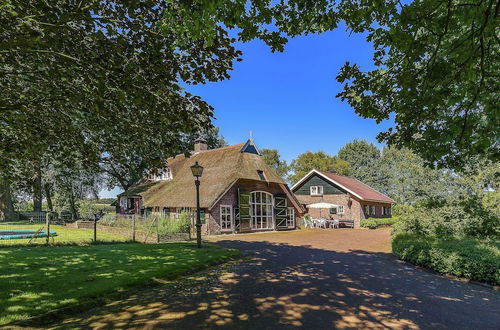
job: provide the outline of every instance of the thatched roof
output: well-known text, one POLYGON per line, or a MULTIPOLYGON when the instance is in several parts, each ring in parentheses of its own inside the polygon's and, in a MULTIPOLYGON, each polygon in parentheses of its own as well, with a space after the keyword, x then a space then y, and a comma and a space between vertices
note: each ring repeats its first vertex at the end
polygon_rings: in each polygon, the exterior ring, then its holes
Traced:
POLYGON ((248 142, 231 146, 199 152, 187 158, 182 154, 168 160, 173 176, 172 180, 155 183, 140 182, 123 194, 142 196, 144 205, 148 207, 196 207, 194 178, 190 168, 196 161, 204 168, 200 188, 200 207, 209 209, 231 185, 239 179, 245 179, 261 181, 257 170, 263 171, 267 182, 284 184, 283 180, 266 164, 261 156, 252 152, 245 152, 244 147, 248 146, 248 142))

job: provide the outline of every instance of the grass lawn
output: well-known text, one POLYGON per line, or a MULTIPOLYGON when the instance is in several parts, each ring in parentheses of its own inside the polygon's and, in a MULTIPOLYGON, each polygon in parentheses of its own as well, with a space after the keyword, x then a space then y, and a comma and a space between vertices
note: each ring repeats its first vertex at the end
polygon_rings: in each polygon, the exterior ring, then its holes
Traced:
POLYGON ((134 243, 126 244, 86 245, 82 246, 58 246, 52 247, 40 246, 17 248, 5 247, 0 249, 0 326, 18 320, 23 320, 51 312, 57 313, 57 309, 77 307, 84 309, 101 304, 121 290, 142 284, 153 284, 154 279, 160 278, 169 279, 239 255, 237 251, 225 249, 213 245, 205 244, 203 249, 197 249, 195 243, 170 243, 154 245, 146 245, 134 243))
MULTIPOLYGON (((93 239, 93 229, 78 229, 64 226, 50 225, 50 232, 54 231, 58 234, 49 240, 51 243, 60 244, 80 244, 91 243, 93 239)), ((0 225, 0 230, 32 230, 36 231, 43 227, 42 231, 47 229, 43 224, 38 224, 32 225, 25 222, 2 222, 0 225)), ((97 238, 99 241, 112 242, 124 242, 130 240, 132 238, 109 233, 98 231, 97 234, 97 238)), ((30 239, 13 239, 11 240, 0 240, 0 247, 7 245, 28 245, 29 240, 30 239)), ((47 242, 45 236, 32 241, 29 244, 44 244, 47 242)))

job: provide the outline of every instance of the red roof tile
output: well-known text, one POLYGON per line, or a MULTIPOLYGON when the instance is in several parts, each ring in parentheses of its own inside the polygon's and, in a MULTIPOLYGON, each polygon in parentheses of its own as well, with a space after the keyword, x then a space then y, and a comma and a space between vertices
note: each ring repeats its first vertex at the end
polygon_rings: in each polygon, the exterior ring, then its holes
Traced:
POLYGON ((395 201, 383 194, 379 192, 367 185, 356 179, 344 176, 339 175, 324 171, 320 171, 320 173, 336 182, 340 185, 349 190, 360 197, 365 200, 370 200, 391 203, 395 203, 395 201))

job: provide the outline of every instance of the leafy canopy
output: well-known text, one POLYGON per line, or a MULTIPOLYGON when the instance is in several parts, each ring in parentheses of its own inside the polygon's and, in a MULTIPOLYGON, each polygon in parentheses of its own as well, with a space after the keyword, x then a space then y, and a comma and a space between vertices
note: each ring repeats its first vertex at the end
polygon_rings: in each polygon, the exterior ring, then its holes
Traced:
POLYGON ((289 170, 289 167, 286 161, 281 159, 281 155, 280 155, 278 150, 274 149, 260 149, 263 158, 267 165, 268 165, 273 169, 274 169, 277 174, 283 178, 285 178, 289 170))
POLYGON ((290 168, 293 173, 289 177, 289 181, 293 184, 297 182, 309 172, 314 169, 321 171, 334 171, 338 174, 343 175, 349 175, 350 171, 349 163, 335 156, 331 156, 322 151, 314 152, 309 151, 299 155, 297 158, 292 161, 290 168))

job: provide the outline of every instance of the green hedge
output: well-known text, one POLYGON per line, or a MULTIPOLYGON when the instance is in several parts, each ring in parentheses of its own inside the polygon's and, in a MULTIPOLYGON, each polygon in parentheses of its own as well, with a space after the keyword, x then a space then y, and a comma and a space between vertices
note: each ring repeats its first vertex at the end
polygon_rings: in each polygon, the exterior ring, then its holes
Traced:
POLYGON ((362 219, 361 222, 361 227, 372 229, 375 229, 379 227, 387 226, 391 226, 400 220, 396 217, 392 217, 390 218, 374 218, 362 219))
POLYGON ((403 260, 432 269, 440 273, 453 275, 470 279, 489 283, 493 285, 500 285, 500 241, 491 241, 471 239, 441 238, 405 233, 396 236, 392 242, 392 247, 393 253, 403 260))

